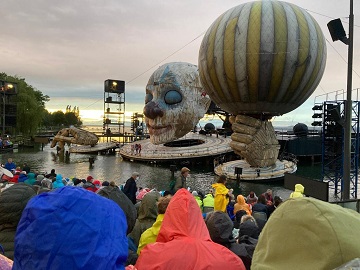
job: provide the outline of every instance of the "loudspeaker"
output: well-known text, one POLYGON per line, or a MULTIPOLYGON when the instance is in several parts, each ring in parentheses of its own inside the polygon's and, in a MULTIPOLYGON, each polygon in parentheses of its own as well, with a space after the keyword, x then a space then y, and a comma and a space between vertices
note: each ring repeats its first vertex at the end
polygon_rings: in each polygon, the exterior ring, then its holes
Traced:
POLYGON ((235 167, 235 175, 242 175, 243 168, 239 167, 235 167))
POLYGON ((346 40, 346 34, 341 21, 340 19, 335 19, 331 21, 327 24, 327 25, 333 41, 341 40, 342 42, 345 38, 346 40))

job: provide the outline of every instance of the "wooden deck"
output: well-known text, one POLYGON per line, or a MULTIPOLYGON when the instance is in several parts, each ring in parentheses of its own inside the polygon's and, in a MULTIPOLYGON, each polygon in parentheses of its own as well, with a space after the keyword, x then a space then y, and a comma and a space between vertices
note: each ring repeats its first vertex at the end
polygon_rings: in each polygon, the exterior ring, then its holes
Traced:
POLYGON ((133 142, 122 147, 119 152, 124 159, 147 162, 145 161, 172 161, 188 159, 201 158, 216 156, 232 152, 232 150, 229 145, 231 138, 229 137, 225 138, 220 136, 218 138, 215 136, 208 136, 190 133, 175 141, 175 142, 187 140, 199 140, 204 142, 198 145, 175 147, 170 147, 163 144, 159 145, 152 144, 149 139, 142 140, 133 142), (141 144, 142 149, 140 155, 131 150, 131 146, 136 144, 141 144))

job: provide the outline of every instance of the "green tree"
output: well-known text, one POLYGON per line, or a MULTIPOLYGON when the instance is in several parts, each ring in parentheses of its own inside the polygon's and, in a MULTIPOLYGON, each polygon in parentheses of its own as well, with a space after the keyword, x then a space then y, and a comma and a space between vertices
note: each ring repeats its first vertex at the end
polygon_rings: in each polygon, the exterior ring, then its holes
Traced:
POLYGON ((61 126, 66 125, 65 114, 60 109, 59 111, 53 112, 52 115, 53 124, 56 126, 61 126))
POLYGON ((54 125, 53 122, 53 117, 51 113, 47 110, 45 110, 43 115, 42 126, 46 128, 50 128, 54 125))
POLYGON ((76 114, 75 112, 66 112, 64 116, 65 118, 65 122, 67 126, 69 126, 73 125, 77 127, 81 126, 82 125, 82 121, 80 119, 76 114))

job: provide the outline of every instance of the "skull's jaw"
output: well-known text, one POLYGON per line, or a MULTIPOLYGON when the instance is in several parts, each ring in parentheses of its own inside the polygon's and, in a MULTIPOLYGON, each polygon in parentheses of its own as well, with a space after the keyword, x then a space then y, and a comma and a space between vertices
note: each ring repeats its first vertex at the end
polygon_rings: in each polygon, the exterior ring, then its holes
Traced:
POLYGON ((170 126, 168 126, 168 127, 160 129, 154 129, 152 134, 149 128, 150 139, 151 143, 152 143, 156 145, 162 144, 176 140, 177 138, 175 135, 175 128, 170 126))

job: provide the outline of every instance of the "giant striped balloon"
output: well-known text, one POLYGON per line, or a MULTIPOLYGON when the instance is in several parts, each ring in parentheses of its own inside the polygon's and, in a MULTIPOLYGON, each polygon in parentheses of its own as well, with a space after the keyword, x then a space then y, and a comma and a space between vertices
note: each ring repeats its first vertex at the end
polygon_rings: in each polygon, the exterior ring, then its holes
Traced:
POLYGON ((260 114, 272 116, 279 115, 292 111, 303 103, 313 92, 319 83, 324 72, 326 60, 326 46, 323 34, 318 24, 312 16, 303 9, 293 4, 279 1, 256 1, 243 4, 226 11, 208 29, 203 39, 199 53, 199 70, 202 84, 212 100, 222 109, 233 114, 260 114))

